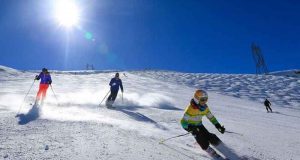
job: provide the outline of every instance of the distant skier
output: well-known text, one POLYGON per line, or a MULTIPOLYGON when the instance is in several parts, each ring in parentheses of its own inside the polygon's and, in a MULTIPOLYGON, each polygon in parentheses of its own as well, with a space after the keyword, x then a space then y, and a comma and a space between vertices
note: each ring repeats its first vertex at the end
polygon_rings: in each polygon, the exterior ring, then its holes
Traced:
POLYGON ((196 91, 193 98, 191 99, 190 103, 186 109, 183 117, 181 120, 181 124, 184 129, 192 134, 195 138, 197 142, 201 147, 204 151, 205 151, 214 159, 224 159, 209 145, 211 144, 228 158, 232 160, 238 159, 238 158, 235 153, 230 150, 215 134, 209 132, 204 126, 202 122, 202 117, 205 116, 209 119, 212 124, 214 124, 218 131, 222 133, 222 135, 225 131, 225 127, 221 125, 210 111, 210 110, 207 105, 208 97, 208 93, 203 90, 196 90, 196 91))
POLYGON ((120 87, 121 89, 122 94, 123 92, 123 87, 121 79, 119 77, 119 73, 116 73, 114 78, 112 78, 109 84, 110 86, 110 90, 111 92, 109 96, 106 101, 106 106, 108 107, 112 107, 112 105, 114 102, 117 96, 119 89, 120 87))
POLYGON ((39 90, 36 97, 35 104, 33 105, 38 105, 41 100, 41 103, 39 104, 43 105, 44 101, 44 100, 46 97, 46 93, 49 86, 50 84, 51 86, 52 80, 50 74, 46 68, 43 68, 41 73, 38 75, 36 75, 35 80, 39 80, 41 79, 39 87, 39 90))
POLYGON ((272 110, 270 106, 271 106, 271 102, 266 98, 264 102, 264 104, 266 108, 267 112, 269 112, 269 109, 272 113, 272 110))

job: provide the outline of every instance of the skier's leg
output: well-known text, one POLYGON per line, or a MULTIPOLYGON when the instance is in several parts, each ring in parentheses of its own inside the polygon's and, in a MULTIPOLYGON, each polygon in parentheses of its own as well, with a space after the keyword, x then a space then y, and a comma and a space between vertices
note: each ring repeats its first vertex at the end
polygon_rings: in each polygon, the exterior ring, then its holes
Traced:
POLYGON ((118 91, 114 92, 112 94, 112 101, 114 102, 117 96, 118 92, 118 91))
POLYGON ((265 106, 267 111, 268 112, 269 112, 268 107, 269 106, 265 106))
POLYGON ((36 106, 41 98, 42 94, 42 87, 40 83, 39 88, 36 98, 34 106, 35 104, 36 106))
POLYGON ((272 110, 270 106, 268 106, 269 109, 272 113, 272 110))
POLYGON ((106 101, 110 101, 112 97, 112 93, 111 92, 106 101))
POLYGON ((112 105, 114 102, 116 98, 118 92, 114 91, 111 91, 111 93, 106 103, 106 106, 111 107, 112 107, 112 105))
POLYGON ((45 84, 41 87, 43 88, 42 91, 42 96, 41 105, 45 104, 44 103, 45 97, 46 99, 46 93, 49 86, 48 84, 45 84))
POLYGON ((210 145, 211 143, 214 147, 215 146, 221 143, 222 142, 215 134, 209 133, 209 137, 208 135, 209 138, 208 138, 210 145))
POLYGON ((116 95, 115 91, 111 91, 111 92, 106 102, 106 106, 108 107, 112 107, 112 103, 113 104, 116 97, 116 95))
POLYGON ((209 133, 206 128, 202 125, 203 126, 198 126, 196 131, 193 132, 193 134, 197 142, 201 147, 204 151, 205 150, 208 148, 209 144, 209 133))
POLYGON ((106 102, 111 101, 112 97, 112 92, 110 90, 110 93, 107 99, 106 98, 106 102))
POLYGON ((208 139, 201 134, 199 133, 195 133, 197 134, 193 135, 195 138, 197 142, 203 150, 205 150, 209 147, 209 143, 208 139))
POLYGON ((209 146, 209 133, 205 127, 204 126, 200 126, 198 127, 196 132, 193 132, 193 136, 194 136, 197 142, 203 150, 207 152, 213 159, 218 159, 222 157, 214 150, 214 149, 209 146))

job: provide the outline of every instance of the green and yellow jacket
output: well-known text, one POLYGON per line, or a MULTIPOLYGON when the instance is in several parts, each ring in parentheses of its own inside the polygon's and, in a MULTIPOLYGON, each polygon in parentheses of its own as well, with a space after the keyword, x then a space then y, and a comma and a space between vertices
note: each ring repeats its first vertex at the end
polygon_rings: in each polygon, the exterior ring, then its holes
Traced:
POLYGON ((201 106, 195 103, 193 99, 192 99, 189 106, 188 105, 183 116, 181 120, 181 124, 184 129, 187 129, 189 125, 192 126, 199 126, 203 125, 202 122, 202 117, 205 116, 209 119, 211 123, 215 125, 215 124, 219 123, 212 113, 210 111, 207 105, 201 106))

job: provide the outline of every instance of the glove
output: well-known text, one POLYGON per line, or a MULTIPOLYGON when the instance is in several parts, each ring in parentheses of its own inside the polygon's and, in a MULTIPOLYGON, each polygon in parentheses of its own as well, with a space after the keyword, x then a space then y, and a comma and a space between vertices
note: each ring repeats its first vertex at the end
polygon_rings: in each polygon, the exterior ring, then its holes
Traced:
POLYGON ((124 91, 125 90, 121 90, 122 94, 124 91))
POLYGON ((38 77, 40 76, 36 75, 34 80, 38 80, 40 78, 38 77))
POLYGON ((52 81, 47 82, 51 85, 52 81))
POLYGON ((218 123, 216 124, 215 125, 215 126, 218 130, 220 133, 224 134, 225 130, 224 126, 222 126, 218 123))

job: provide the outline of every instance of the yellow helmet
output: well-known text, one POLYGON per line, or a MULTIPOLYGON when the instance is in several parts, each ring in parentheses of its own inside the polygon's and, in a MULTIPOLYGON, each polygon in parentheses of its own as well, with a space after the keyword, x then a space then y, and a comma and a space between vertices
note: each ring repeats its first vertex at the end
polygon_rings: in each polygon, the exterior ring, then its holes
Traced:
POLYGON ((198 90, 195 91, 194 98, 193 98, 196 103, 199 104, 201 102, 206 102, 208 99, 208 95, 206 91, 198 89, 198 90))

